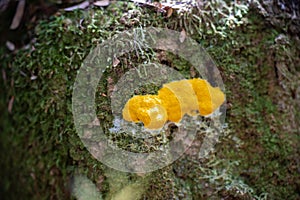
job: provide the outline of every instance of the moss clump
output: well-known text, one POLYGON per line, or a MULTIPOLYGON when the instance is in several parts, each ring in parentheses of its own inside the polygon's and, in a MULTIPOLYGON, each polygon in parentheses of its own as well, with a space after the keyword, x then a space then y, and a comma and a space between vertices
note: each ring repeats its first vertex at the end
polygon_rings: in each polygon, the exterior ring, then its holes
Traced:
MULTIPOLYGON (((7 58, 4 63, 4 67, 7 77, 5 89, 6 93, 1 93, 3 110, 7 110, 6 105, 7 100, 13 96, 15 97, 12 108, 12 113, 4 115, 5 119, 2 122, 6 128, 1 135, 1 145, 3 149, 1 156, 3 166, 1 171, 3 178, 1 182, 5 184, 3 188, 6 199, 17 199, 21 196, 25 199, 69 199, 68 178, 77 170, 93 180, 99 180, 103 176, 102 165, 89 154, 78 137, 74 127, 71 109, 71 95, 76 73, 85 57, 94 46, 111 35, 113 30, 117 32, 125 29, 125 25, 118 25, 123 13, 134 8, 132 4, 122 3, 118 5, 112 5, 106 10, 102 9, 67 13, 62 14, 58 13, 47 21, 42 21, 36 29, 37 38, 32 51, 21 51, 13 58, 7 58)), ((105 184, 102 188, 105 192, 105 184)))

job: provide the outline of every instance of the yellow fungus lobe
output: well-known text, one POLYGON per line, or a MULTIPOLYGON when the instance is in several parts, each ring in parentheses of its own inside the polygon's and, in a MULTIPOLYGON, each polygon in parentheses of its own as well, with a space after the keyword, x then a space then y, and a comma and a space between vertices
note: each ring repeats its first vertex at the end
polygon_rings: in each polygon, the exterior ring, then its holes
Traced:
POLYGON ((127 121, 139 122, 139 121, 143 122, 145 127, 149 129, 158 129, 162 127, 165 123, 167 120, 167 114, 165 108, 161 105, 161 101, 158 97, 157 95, 137 95, 128 100, 123 110, 123 118, 127 121))
POLYGON ((189 82, 188 80, 180 80, 182 81, 177 81, 166 84, 164 84, 162 88, 158 91, 158 96, 161 100, 164 107, 166 108, 168 116, 168 119, 173 122, 179 122, 184 115, 185 114, 193 115, 198 108, 197 98, 194 91, 192 86, 189 82))
POLYGON ((198 114, 205 116, 214 112, 225 100, 225 94, 217 87, 213 87, 205 80, 197 78, 197 79, 175 81, 170 83, 164 84, 162 88, 158 91, 158 95, 137 95, 128 100, 122 112, 123 113, 123 117, 126 121, 139 122, 143 122, 145 127, 149 129, 159 129, 163 127, 166 121, 179 122, 185 114, 192 116, 198 114))
POLYGON ((223 92, 217 87, 213 87, 205 80, 201 79, 197 78, 199 79, 195 79, 189 80, 196 94, 198 101, 198 103, 200 115, 204 116, 208 115, 212 113, 220 106, 221 106, 225 99, 225 96, 223 92))

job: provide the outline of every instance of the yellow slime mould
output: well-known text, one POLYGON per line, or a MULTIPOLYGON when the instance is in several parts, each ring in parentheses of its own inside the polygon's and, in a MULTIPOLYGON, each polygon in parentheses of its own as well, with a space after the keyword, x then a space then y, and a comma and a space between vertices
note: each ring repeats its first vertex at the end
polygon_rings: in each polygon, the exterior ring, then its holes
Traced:
POLYGON ((190 115, 196 114, 198 109, 197 97, 196 96, 192 86, 189 82, 188 80, 183 80, 179 81, 175 81, 167 84, 164 84, 162 88, 158 91, 158 96, 161 100, 162 101, 162 105, 166 108, 168 116, 168 120, 172 121, 173 122, 179 122, 184 115, 186 113, 190 115))
POLYGON ((212 113, 220 106, 221 106, 225 99, 225 96, 223 92, 217 87, 213 87, 205 80, 201 79, 197 78, 199 79, 195 79, 189 80, 196 94, 198 101, 198 103, 200 115, 204 116, 208 115, 212 113))
POLYGON ((130 121, 137 122, 141 121, 143 122, 145 127, 149 129, 158 129, 162 127, 165 123, 167 120, 167 113, 165 109, 161 104, 161 100, 159 99, 157 95, 137 95, 128 100, 123 110, 123 117, 126 121, 130 121))
POLYGON ((217 87, 213 87, 205 80, 198 78, 194 78, 196 79, 175 81, 170 83, 164 84, 162 88, 158 91, 158 95, 137 95, 128 100, 123 110, 123 117, 126 121, 139 122, 143 122, 145 127, 149 129, 159 129, 163 127, 166 121, 179 122, 185 114, 193 116, 199 113, 200 115, 205 116, 212 113, 220 106, 221 106, 225 99, 224 93, 217 87))

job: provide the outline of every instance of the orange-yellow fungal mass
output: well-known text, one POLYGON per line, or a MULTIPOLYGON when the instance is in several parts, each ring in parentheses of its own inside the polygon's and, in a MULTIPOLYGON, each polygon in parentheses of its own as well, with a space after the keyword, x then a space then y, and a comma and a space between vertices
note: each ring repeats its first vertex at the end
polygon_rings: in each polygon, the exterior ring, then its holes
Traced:
POLYGON ((177 81, 166 84, 164 84, 162 88, 158 91, 158 96, 161 100, 162 101, 162 105, 166 108, 168 116, 168 120, 172 121, 173 122, 179 122, 185 113, 192 115, 193 111, 199 110, 198 109, 197 98, 191 84, 190 84, 188 80, 180 80, 182 81, 177 81))
POLYGON ((212 87, 206 80, 200 79, 191 79, 193 80, 189 80, 196 94, 198 101, 198 107, 200 115, 204 116, 208 115, 212 113, 220 106, 221 106, 225 99, 225 96, 223 92, 217 87, 212 87))
POLYGON ((225 100, 225 94, 217 87, 213 87, 205 80, 197 78, 197 79, 175 81, 170 83, 164 84, 162 88, 158 91, 158 95, 137 95, 128 100, 123 110, 123 117, 126 121, 139 122, 139 121, 143 122, 145 127, 149 129, 158 129, 163 127, 166 121, 179 122, 185 114, 191 115, 191 116, 195 115, 199 112, 200 115, 205 116, 214 112, 225 100))
POLYGON ((157 95, 137 95, 139 96, 135 96, 128 100, 123 110, 123 117, 126 121, 130 121, 137 122, 142 121, 147 129, 158 129, 162 127, 165 123, 167 120, 167 113, 165 109, 161 104, 161 100, 159 99, 157 95))

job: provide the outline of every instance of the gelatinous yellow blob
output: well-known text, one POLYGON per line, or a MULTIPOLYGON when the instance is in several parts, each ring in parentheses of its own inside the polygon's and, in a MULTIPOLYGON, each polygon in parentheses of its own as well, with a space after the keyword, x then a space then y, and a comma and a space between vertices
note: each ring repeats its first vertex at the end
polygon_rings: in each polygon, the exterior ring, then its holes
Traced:
POLYGON ((147 120, 145 122, 143 121, 144 124, 146 128, 151 129, 158 129, 162 128, 168 119, 168 117, 166 109, 161 105, 155 105, 155 106, 149 109, 148 111, 148 115, 145 119, 149 119, 148 118, 149 115, 150 119, 149 124, 147 120))
POLYGON ((137 95, 128 100, 123 110, 123 117, 126 121, 130 121, 137 122, 141 121, 143 122, 145 127, 149 129, 158 129, 162 127, 165 123, 167 120, 167 113, 165 109, 161 104, 161 100, 159 99, 157 95, 137 95))
POLYGON ((185 114, 194 115, 198 109, 197 97, 196 96, 192 86, 189 82, 188 80, 180 80, 182 81, 177 81, 166 84, 164 84, 162 88, 158 91, 158 96, 161 100, 162 101, 162 105, 166 108, 168 116, 168 119, 173 122, 179 122, 184 115, 185 114))
POLYGON ((162 128, 167 120, 174 122, 179 122, 185 114, 193 116, 199 113, 200 115, 205 116, 214 112, 225 100, 225 94, 217 87, 213 87, 205 80, 197 78, 197 79, 175 81, 170 83, 164 84, 162 88, 158 91, 158 95, 137 95, 128 100, 123 110, 123 118, 128 121, 137 122, 142 121, 147 129, 157 129, 162 128))
POLYGON ((199 79, 195 79, 189 80, 196 94, 198 101, 198 103, 200 115, 204 116, 208 115, 212 113, 220 106, 221 106, 225 99, 225 96, 223 92, 217 87, 213 87, 205 80, 201 79, 197 78, 199 79))

